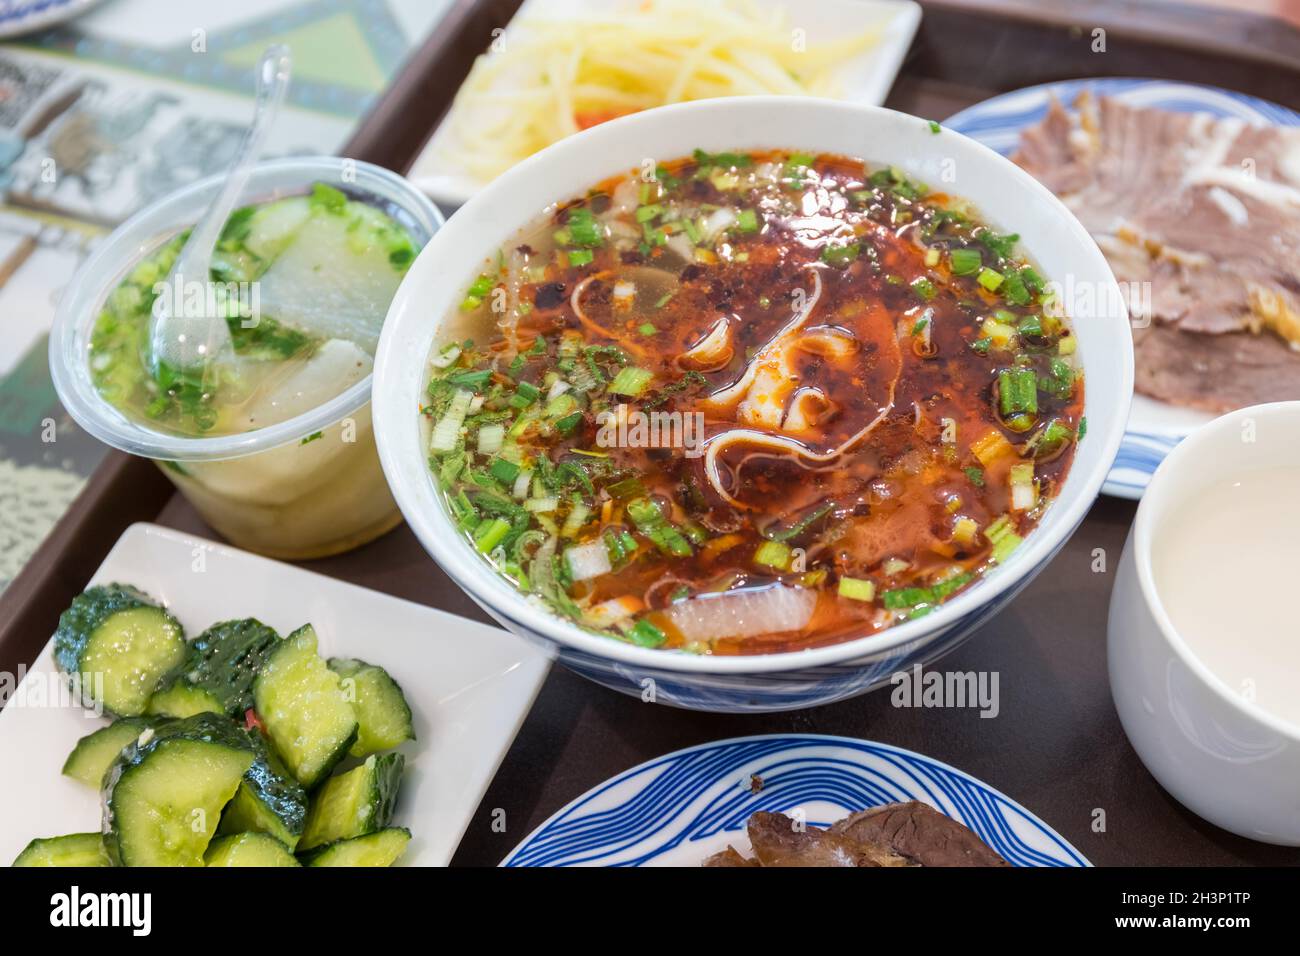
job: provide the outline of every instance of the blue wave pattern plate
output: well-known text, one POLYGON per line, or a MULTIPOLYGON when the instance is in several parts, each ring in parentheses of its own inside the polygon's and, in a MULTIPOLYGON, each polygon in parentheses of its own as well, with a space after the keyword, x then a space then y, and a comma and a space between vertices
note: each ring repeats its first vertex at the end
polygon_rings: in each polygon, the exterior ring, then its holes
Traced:
POLYGON ((856 810, 907 800, 922 800, 970 828, 1013 865, 1031 867, 1077 867, 1091 864, 1047 825, 1000 792, 946 764, 900 748, 851 738, 815 735, 774 735, 732 739, 678 751, 628 770, 567 805, 524 840, 504 861, 503 866, 694 866, 730 845, 747 853, 746 821, 756 811, 787 812, 802 808, 808 824, 825 827, 856 810), (763 783, 756 792, 751 782, 756 775, 763 783))
MULTIPOLYGON (((1090 90, 1095 96, 1112 96, 1130 105, 1190 113, 1195 112, 1238 118, 1249 123, 1300 127, 1300 114, 1268 101, 1219 88, 1147 79, 1110 78, 1065 81, 1026 88, 986 100, 952 116, 942 125, 971 137, 1008 157, 1016 151, 1022 130, 1043 120, 1053 95, 1069 108, 1081 91, 1090 90)), ((1161 461, 1181 439, 1214 416, 1202 412, 1179 408, 1136 394, 1126 434, 1102 492, 1114 496, 1138 500, 1161 461)))

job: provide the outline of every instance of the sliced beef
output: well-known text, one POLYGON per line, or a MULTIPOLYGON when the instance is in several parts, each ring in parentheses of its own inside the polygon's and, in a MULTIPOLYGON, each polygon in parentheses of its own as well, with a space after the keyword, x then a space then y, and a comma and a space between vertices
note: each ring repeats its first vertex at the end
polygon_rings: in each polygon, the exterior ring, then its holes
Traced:
POLYGON ((1170 326, 1158 325, 1135 332, 1136 387, 1139 392, 1170 403, 1221 413, 1254 404, 1300 399, 1300 354, 1272 333, 1252 334, 1243 332, 1227 335, 1210 335, 1183 331, 1170 326))
POLYGON ((831 827, 831 832, 861 843, 884 845, 913 864, 928 867, 1004 867, 1010 865, 968 828, 924 803, 912 801, 881 806, 862 811, 839 821, 831 827))
POLYGON ((726 849, 706 859, 702 865, 706 867, 756 867, 761 866, 757 860, 745 857, 733 847, 729 846, 726 849))
POLYGON ((748 820, 748 832, 755 856, 760 865, 768 867, 861 867, 906 866, 909 862, 886 846, 874 842, 813 827, 798 827, 795 820, 785 814, 757 812, 748 820))
POLYGON ((1138 329, 1151 324, 1189 334, 1234 336, 1220 351, 1199 338, 1162 335, 1138 351, 1138 390, 1162 400, 1220 411, 1238 407, 1240 398, 1283 393, 1294 398, 1294 376, 1300 373, 1300 352, 1286 351, 1286 342, 1300 344, 1300 129, 1248 125, 1238 120, 1136 107, 1082 93, 1072 113, 1053 101, 1044 120, 1024 133, 1016 160, 1062 198, 1097 240, 1124 289, 1138 329), (1244 375, 1228 362, 1238 356, 1256 372, 1244 375), (1170 350, 1183 343, 1190 353, 1179 359, 1170 350))

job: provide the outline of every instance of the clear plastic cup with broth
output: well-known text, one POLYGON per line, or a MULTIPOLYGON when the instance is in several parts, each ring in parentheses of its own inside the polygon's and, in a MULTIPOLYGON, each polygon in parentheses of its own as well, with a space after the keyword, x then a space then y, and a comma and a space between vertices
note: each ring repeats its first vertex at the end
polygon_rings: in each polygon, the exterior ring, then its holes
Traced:
POLYGON ((257 166, 217 245, 210 277, 166 279, 190 227, 201 217, 224 177, 202 180, 143 210, 114 231, 83 265, 59 303, 50 343, 51 375, 64 406, 83 428, 114 447, 155 460, 212 527, 237 546, 286 560, 320 557, 359 547, 401 522, 376 455, 370 412, 371 369, 375 345, 393 293, 410 263, 443 221, 435 206, 400 176, 368 164, 331 157, 282 159, 257 166), (234 354, 204 374, 157 365, 148 349, 150 316, 160 294, 169 296, 172 308, 205 308, 227 317, 234 354))

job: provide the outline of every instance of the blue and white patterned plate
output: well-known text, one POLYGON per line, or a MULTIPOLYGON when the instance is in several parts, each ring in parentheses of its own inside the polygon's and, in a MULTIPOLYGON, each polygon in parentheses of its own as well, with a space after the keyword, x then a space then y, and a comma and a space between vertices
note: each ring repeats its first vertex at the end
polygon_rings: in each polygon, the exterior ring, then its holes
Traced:
POLYGON ((78 15, 100 2, 100 0, 6 0, 0 0, 0 38, 14 37, 59 24, 78 15))
MULTIPOLYGON (((1201 112, 1220 117, 1236 117, 1250 123, 1300 127, 1300 114, 1268 101, 1218 88, 1148 79, 1109 78, 1065 81, 1026 88, 986 100, 950 117, 943 125, 979 141, 1008 157, 1016 150, 1022 130, 1043 120, 1053 95, 1069 108, 1081 91, 1090 90, 1096 95, 1111 96, 1133 106, 1153 107, 1178 112, 1201 112)), ((1142 395, 1134 396, 1128 429, 1102 492, 1118 497, 1139 499, 1156 468, 1173 447, 1190 432, 1211 419, 1212 415, 1159 402, 1142 395)))
POLYGON ((894 746, 842 737, 815 735, 773 735, 732 739, 681 750, 626 771, 569 804, 527 837, 504 861, 503 866, 695 866, 730 844, 745 853, 749 848, 744 826, 755 811, 787 812, 802 808, 809 825, 826 826, 856 810, 902 801, 919 799, 969 827, 1014 866, 1089 866, 1088 861, 1052 829, 1002 793, 948 765, 894 746), (752 777, 761 777, 762 787, 754 792, 752 777))

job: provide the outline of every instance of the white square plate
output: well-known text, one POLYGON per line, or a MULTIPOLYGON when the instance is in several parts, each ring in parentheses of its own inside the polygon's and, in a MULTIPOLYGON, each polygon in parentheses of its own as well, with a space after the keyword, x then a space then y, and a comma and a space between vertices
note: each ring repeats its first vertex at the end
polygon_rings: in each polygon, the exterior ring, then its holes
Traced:
MULTIPOLYGON (((168 606, 191 638, 216 621, 252 616, 284 634, 309 621, 316 627, 323 656, 354 656, 385 667, 402 687, 413 711, 417 739, 402 746, 408 765, 393 821, 414 833, 401 865, 446 866, 546 676, 550 661, 544 654, 507 632, 291 566, 149 524, 135 524, 126 531, 88 584, 131 582, 168 606)), ((106 722, 63 698, 61 706, 36 691, 60 686, 50 642, 0 715, 0 866, 10 863, 31 839, 100 829, 99 795, 59 771, 78 739, 106 722)))
MULTIPOLYGON (((756 8, 784 7, 792 27, 804 28, 809 46, 859 33, 876 25, 881 31, 877 44, 843 63, 836 72, 842 100, 868 105, 880 105, 885 101, 921 20, 921 7, 912 0, 763 0, 753 0, 756 8)), ((448 209, 460 206, 486 185, 449 164, 443 154, 453 137, 450 111, 410 168, 409 177, 434 200, 448 209)), ((585 13, 617 11, 642 0, 525 0, 501 37, 506 42, 517 35, 529 18, 577 20, 585 13)))

